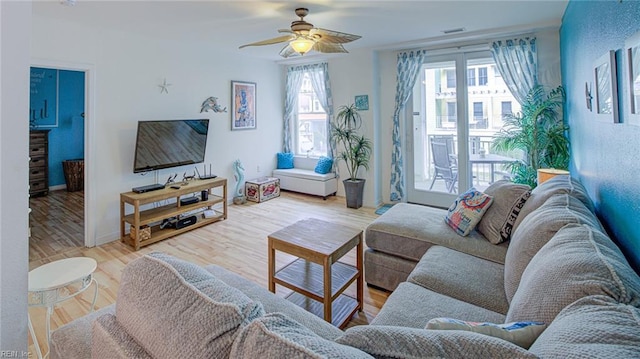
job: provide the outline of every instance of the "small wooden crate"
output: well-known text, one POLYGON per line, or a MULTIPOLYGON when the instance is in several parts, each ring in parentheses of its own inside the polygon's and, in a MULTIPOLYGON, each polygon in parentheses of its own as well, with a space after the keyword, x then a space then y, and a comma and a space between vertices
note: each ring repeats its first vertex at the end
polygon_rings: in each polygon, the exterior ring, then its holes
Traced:
POLYGON ((255 202, 263 202, 270 199, 275 198, 280 196, 280 182, 278 178, 270 177, 261 177, 256 179, 246 181, 245 186, 245 195, 247 200, 255 202))
MULTIPOLYGON (((151 238, 151 227, 145 225, 140 228, 140 241, 142 241, 147 240, 151 238)), ((132 226, 130 228, 130 237, 133 239, 137 238, 136 237, 136 231, 137 233, 136 227, 132 226)))

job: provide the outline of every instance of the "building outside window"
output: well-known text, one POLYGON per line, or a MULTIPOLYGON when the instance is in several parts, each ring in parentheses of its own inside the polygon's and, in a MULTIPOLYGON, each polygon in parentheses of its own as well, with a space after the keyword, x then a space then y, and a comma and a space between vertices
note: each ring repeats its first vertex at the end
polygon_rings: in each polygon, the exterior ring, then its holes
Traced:
POLYGON ((475 68, 471 68, 466 72, 468 73, 467 78, 468 76, 468 86, 476 86, 476 73, 475 68))
POLYGON ((488 84, 488 76, 487 67, 479 67, 478 70, 478 85, 481 86, 487 86, 488 84))
POLYGON ((445 69, 446 76, 447 88, 455 88, 456 86, 456 81, 455 70, 451 70, 447 69, 446 71, 445 69))
POLYGON ((294 149, 295 155, 313 157, 328 156, 327 135, 327 125, 328 117, 319 100, 313 88, 309 74, 306 72, 298 97, 298 108, 294 130, 294 149))

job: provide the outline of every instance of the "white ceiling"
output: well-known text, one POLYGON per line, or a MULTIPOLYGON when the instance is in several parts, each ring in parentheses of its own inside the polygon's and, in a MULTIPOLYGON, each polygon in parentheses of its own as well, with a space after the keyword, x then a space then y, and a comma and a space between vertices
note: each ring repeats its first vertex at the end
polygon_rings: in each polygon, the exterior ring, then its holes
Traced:
MULTIPOLYGON (((223 52, 237 52, 248 56, 274 60, 283 60, 277 55, 283 44, 237 49, 240 45, 280 36, 278 29, 289 28, 291 21, 298 19, 293 12, 296 7, 307 7, 311 11, 305 19, 317 27, 359 35, 363 38, 344 46, 349 50, 364 48, 385 49, 406 48, 489 36, 496 33, 517 33, 523 30, 559 26, 568 0, 507 1, 457 0, 390 1, 362 0, 341 1, 337 0, 267 1, 219 0, 201 1, 114 1, 76 0, 75 6, 63 6, 60 0, 35 1, 33 5, 34 16, 55 18, 155 37, 173 39, 189 39, 202 42, 203 46, 212 46, 223 52), (446 35, 441 31, 464 27, 466 32, 446 35)), ((312 52, 304 57, 318 56, 312 52)))

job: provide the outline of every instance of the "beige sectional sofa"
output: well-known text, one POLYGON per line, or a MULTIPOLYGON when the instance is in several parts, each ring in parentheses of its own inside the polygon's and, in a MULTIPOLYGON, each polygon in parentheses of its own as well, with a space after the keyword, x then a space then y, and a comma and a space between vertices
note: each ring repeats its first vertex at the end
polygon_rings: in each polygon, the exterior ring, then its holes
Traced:
MULTIPOLYGON (((442 221, 444 213, 418 206, 398 204, 376 220, 367 231, 367 243, 377 242, 373 250, 385 255, 383 264, 395 276, 408 271, 406 278, 377 284, 393 286, 395 290, 370 325, 358 326, 342 331, 249 281, 216 266, 201 267, 161 254, 151 254, 132 262, 125 270, 115 305, 75 321, 55 331, 52 336, 52 358, 233 358, 419 358, 434 357, 457 358, 546 358, 597 357, 625 358, 640 357, 640 279, 602 228, 592 211, 592 206, 581 184, 568 178, 549 181, 535 189, 520 211, 508 244, 495 245, 473 232, 469 237, 451 236, 442 227, 436 236, 428 227, 442 221), (440 317, 495 323, 533 321, 545 323, 546 327, 528 349, 506 340, 469 331, 425 329, 431 319, 440 317), (393 219, 403 222, 394 238, 393 219), (406 219, 416 213, 422 218, 422 236, 418 219, 406 219), (423 217, 427 212, 439 218, 423 217)), ((383 270, 369 272, 377 278, 383 270)), ((379 264, 368 260, 364 267, 379 264)))

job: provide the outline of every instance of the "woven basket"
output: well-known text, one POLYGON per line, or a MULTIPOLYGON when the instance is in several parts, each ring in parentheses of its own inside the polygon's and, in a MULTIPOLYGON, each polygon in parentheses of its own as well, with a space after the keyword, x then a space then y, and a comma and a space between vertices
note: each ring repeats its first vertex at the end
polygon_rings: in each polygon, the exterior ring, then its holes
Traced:
MULTIPOLYGON (((151 238, 151 227, 145 225, 140 228, 140 241, 142 241, 147 240, 151 238)), ((136 231, 137 233, 136 227, 132 226, 130 228, 130 237, 133 239, 137 238, 136 237, 136 231)))

